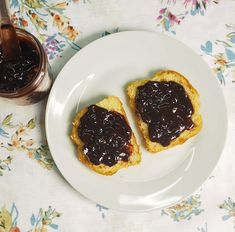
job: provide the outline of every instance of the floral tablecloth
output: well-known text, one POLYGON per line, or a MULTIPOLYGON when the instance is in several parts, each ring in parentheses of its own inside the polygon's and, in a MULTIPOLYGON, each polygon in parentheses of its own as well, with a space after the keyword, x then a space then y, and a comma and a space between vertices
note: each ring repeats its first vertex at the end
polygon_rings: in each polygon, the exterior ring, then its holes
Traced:
POLYGON ((142 213, 127 213, 114 211, 89 201, 74 190, 63 178, 57 169, 50 154, 46 141, 44 127, 44 116, 46 100, 31 106, 16 106, 0 100, 0 231, 23 232, 27 231, 42 232, 50 231, 73 232, 105 231, 122 232, 174 231, 187 232, 222 232, 235 231, 235 132, 235 6, 235 0, 109 0, 10 0, 12 19, 16 25, 30 31, 40 39, 48 55, 55 76, 72 55, 92 41, 108 34, 126 30, 138 30, 159 31, 180 40, 202 56, 215 73, 215 78, 219 78, 225 97, 228 108, 229 124, 228 139, 222 156, 216 168, 207 181, 194 194, 178 204, 169 208, 142 213))

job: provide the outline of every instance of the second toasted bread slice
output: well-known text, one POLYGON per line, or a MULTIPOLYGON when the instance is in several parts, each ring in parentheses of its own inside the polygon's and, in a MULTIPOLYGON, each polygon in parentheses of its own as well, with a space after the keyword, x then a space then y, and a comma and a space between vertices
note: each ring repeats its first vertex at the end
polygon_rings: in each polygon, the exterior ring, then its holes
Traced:
POLYGON ((129 98, 130 107, 135 115, 138 126, 140 130, 146 146, 147 150, 154 153, 162 151, 172 147, 176 145, 181 144, 199 132, 202 126, 202 118, 199 111, 200 105, 199 99, 199 95, 197 91, 190 83, 185 77, 174 71, 169 70, 165 71, 161 71, 157 73, 151 78, 144 79, 135 81, 129 84, 127 88, 127 94, 129 98), (154 142, 150 140, 149 135, 148 124, 143 121, 140 115, 137 111, 136 104, 136 95, 139 87, 144 85, 150 81, 162 82, 160 81, 169 82, 175 82, 182 86, 187 94, 192 104, 193 108, 193 113, 191 119, 194 125, 192 129, 182 131, 178 137, 171 141, 169 145, 164 146, 158 142, 154 141, 154 142))
MULTIPOLYGON (((84 144, 78 134, 78 128, 81 122, 82 117, 85 115, 89 108, 85 108, 78 112, 73 121, 73 125, 71 134, 71 138, 73 141, 77 146, 77 153, 79 160, 91 169, 101 174, 106 175, 112 175, 122 168, 126 168, 129 166, 138 164, 141 160, 140 150, 133 132, 131 134, 130 143, 132 147, 132 152, 129 157, 128 161, 124 161, 122 160, 118 161, 115 165, 111 166, 106 165, 102 163, 98 165, 96 165, 90 161, 86 154, 85 155, 84 150, 83 148, 84 144)), ((125 112, 122 103, 118 97, 114 96, 109 96, 101 101, 95 104, 95 105, 105 109, 111 112, 116 112, 122 115, 124 118, 127 124, 129 125, 129 123, 125 112)))

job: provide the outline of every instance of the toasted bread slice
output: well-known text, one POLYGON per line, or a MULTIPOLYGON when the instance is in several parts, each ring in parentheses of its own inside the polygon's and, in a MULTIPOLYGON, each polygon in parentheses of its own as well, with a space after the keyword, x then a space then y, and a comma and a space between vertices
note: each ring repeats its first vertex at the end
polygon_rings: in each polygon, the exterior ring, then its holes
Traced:
MULTIPOLYGON (((135 165, 140 163, 141 159, 141 153, 140 155, 139 145, 137 144, 135 136, 133 132, 130 141, 133 147, 133 150, 130 156, 128 161, 119 161, 114 165, 110 167, 106 165, 102 164, 96 165, 90 162, 86 155, 83 152, 83 147, 84 143, 81 140, 78 135, 77 130, 80 123, 80 120, 85 113, 87 112, 87 108, 85 108, 78 112, 72 124, 73 124, 71 135, 71 138, 73 141, 77 146, 77 153, 79 160, 91 169, 101 174, 106 175, 112 175, 122 168, 126 168, 129 166, 135 165)), ((98 106, 106 109, 110 111, 114 111, 119 113, 123 115, 129 126, 129 123, 126 114, 123 107, 122 103, 118 97, 114 96, 110 96, 95 104, 98 106)))
POLYGON ((183 143, 190 138, 197 134, 201 130, 202 124, 202 118, 199 111, 200 105, 199 99, 199 95, 197 91, 184 76, 174 71, 168 70, 158 72, 151 78, 144 79, 135 81, 129 84, 127 88, 127 93, 129 100, 130 106, 135 115, 137 123, 143 137, 145 144, 147 150, 153 153, 159 152, 183 143), (173 81, 183 86, 191 101, 194 111, 192 116, 192 120, 194 124, 193 128, 189 130, 184 130, 180 135, 180 136, 173 140, 171 142, 168 146, 163 146, 159 143, 153 142, 149 139, 148 126, 145 122, 143 122, 141 118, 137 112, 136 109, 135 99, 138 87, 143 85, 149 81, 173 81))

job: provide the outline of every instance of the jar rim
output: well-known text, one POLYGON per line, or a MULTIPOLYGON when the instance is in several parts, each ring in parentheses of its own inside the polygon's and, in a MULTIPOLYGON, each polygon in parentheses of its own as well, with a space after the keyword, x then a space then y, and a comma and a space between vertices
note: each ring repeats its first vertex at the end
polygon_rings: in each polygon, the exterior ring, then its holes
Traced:
POLYGON ((19 37, 23 38, 27 37, 26 38, 30 40, 30 42, 37 51, 39 55, 39 64, 37 72, 34 78, 28 84, 14 92, 0 92, 0 96, 2 97, 11 98, 16 98, 21 97, 36 89, 39 85, 43 79, 43 78, 46 73, 46 71, 48 68, 47 56, 44 50, 42 45, 38 39, 32 34, 20 28, 16 27, 16 32, 19 37))

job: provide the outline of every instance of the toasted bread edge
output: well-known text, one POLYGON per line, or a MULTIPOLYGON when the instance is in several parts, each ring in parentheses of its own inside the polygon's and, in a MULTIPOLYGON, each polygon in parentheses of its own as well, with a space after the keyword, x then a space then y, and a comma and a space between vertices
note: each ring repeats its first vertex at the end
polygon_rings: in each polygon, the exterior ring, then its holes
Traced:
MULTIPOLYGON (((140 163, 141 159, 141 156, 139 146, 137 143, 134 133, 132 131, 131 143, 133 147, 133 151, 128 162, 122 161, 120 161, 116 164, 111 167, 107 166, 103 164, 97 165, 92 164, 86 156, 82 151, 83 146, 84 144, 80 139, 77 133, 77 130, 79 126, 80 122, 80 120, 85 113, 87 112, 87 108, 85 108, 76 114, 76 115, 73 121, 73 125, 71 134, 71 138, 73 141, 77 146, 77 155, 80 161, 86 165, 88 167, 98 173, 105 175, 112 175, 122 168, 126 168, 140 163)), ((115 111, 121 114, 125 117, 125 119, 129 126, 130 126, 122 103, 118 97, 114 96, 110 96, 95 104, 97 105, 111 111, 115 111)))
POLYGON ((197 91, 184 76, 175 71, 168 70, 166 71, 161 71, 156 73, 153 77, 135 81, 130 83, 127 87, 126 91, 129 99, 129 103, 132 110, 135 116, 137 124, 144 140, 146 148, 149 152, 154 153, 162 151, 183 143, 195 135, 198 134, 202 127, 202 118, 199 111, 200 107, 199 95, 197 91), (149 139, 148 132, 148 125, 144 122, 142 120, 139 115, 136 111, 135 100, 136 93, 139 86, 143 85, 149 81, 174 81, 178 83, 183 86, 185 90, 188 95, 193 106, 194 112, 192 116, 192 120, 194 123, 194 127, 190 130, 186 130, 181 133, 179 137, 172 141, 169 145, 164 147, 159 143, 153 142, 149 139))

